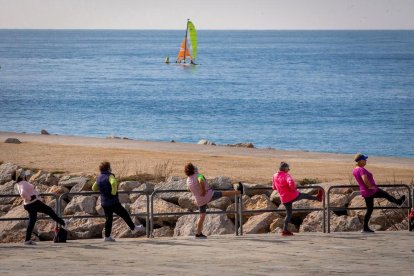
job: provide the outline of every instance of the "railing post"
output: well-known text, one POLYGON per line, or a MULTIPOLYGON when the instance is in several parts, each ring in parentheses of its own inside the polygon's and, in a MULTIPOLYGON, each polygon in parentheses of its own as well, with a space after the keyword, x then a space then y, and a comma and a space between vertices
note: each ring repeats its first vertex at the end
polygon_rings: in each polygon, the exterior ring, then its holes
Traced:
POLYGON ((155 191, 151 194, 150 199, 150 228, 149 233, 151 238, 154 238, 153 234, 154 224, 154 216, 153 199, 157 191, 155 191))
POLYGON ((324 189, 323 188, 321 189, 323 193, 322 201, 323 215, 323 233, 326 233, 326 210, 325 206, 326 207, 325 203, 326 199, 326 194, 324 189))
POLYGON ((150 231, 149 229, 150 227, 149 222, 150 224, 149 213, 150 215, 149 210, 150 203, 149 201, 150 199, 148 193, 147 191, 145 195, 146 197, 146 206, 147 204, 146 212, 147 210, 146 215, 146 235, 148 239, 150 236, 150 231))
POLYGON ((327 232, 330 233, 330 192, 332 187, 331 186, 328 190, 327 195, 327 210, 326 208, 327 212, 327 225, 328 227, 327 232))
POLYGON ((243 233, 243 194, 245 194, 246 194, 246 190, 247 190, 245 185, 243 184, 242 183, 243 189, 242 189, 244 193, 240 195, 239 202, 239 220, 240 234, 242 237, 243 233))
POLYGON ((238 202, 238 195, 235 195, 235 235, 237 236, 239 235, 238 222, 239 205, 238 202))

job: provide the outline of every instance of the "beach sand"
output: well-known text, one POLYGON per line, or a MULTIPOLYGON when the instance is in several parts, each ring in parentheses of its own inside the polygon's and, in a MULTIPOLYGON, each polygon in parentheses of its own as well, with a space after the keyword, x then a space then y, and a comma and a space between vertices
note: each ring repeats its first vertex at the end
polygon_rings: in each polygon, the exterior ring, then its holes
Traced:
MULTIPOLYGON (((78 173, 91 174, 97 173, 99 163, 104 160, 110 161, 113 165, 113 170, 115 174, 124 176, 139 173, 153 173, 168 162, 172 170, 171 174, 184 177, 183 168, 187 162, 192 162, 198 165, 199 169, 208 178, 220 176, 227 176, 236 181, 242 181, 252 183, 270 183, 272 177, 281 161, 288 162, 291 166, 291 173, 295 179, 317 179, 323 182, 343 184, 354 184, 352 170, 355 164, 353 160, 354 154, 344 154, 322 153, 299 151, 288 151, 269 149, 253 149, 222 146, 210 146, 185 143, 155 142, 120 139, 96 138, 57 135, 24 134, 18 133, 0 132, 0 161, 15 163, 22 167, 78 174, 78 173), (13 138, 21 140, 22 144, 16 144, 2 143, 8 138, 13 138)), ((378 183, 400 183, 409 184, 413 182, 414 174, 414 159, 405 158, 369 156, 367 169, 373 172, 378 183)))

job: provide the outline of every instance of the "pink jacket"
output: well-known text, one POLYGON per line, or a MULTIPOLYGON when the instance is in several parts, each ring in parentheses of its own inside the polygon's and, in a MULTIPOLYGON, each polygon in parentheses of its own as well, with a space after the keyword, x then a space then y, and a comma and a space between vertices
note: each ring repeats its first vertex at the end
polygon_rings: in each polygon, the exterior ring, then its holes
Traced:
POLYGON ((272 182, 272 189, 277 190, 280 196, 282 203, 287 203, 292 201, 298 197, 299 193, 297 189, 296 190, 296 185, 294 180, 288 173, 283 171, 280 171, 275 174, 274 174, 272 182))
POLYGON ((39 193, 37 192, 32 184, 26 181, 21 181, 19 182, 18 183, 18 187, 19 193, 21 197, 23 200, 24 205, 30 204, 31 203, 35 201, 40 199, 39 193), (32 196, 34 196, 33 200, 32 197, 32 196))

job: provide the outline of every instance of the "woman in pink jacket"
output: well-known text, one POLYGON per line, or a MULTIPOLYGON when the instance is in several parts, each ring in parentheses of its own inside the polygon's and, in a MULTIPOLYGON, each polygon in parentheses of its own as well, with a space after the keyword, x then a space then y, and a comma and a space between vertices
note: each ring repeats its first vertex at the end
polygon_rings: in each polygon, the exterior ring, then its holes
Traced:
POLYGON ((286 214, 282 236, 291 236, 294 234, 288 230, 288 225, 291 219, 292 215, 292 203, 299 200, 306 199, 318 201, 322 201, 323 194, 322 190, 318 190, 317 196, 313 196, 308 194, 301 193, 297 190, 295 182, 288 172, 290 169, 288 164, 284 162, 281 162, 278 172, 274 174, 272 184, 273 189, 278 191, 282 202, 286 209, 286 214))
POLYGON ((61 225, 65 226, 65 222, 53 211, 53 209, 42 202, 42 199, 37 192, 32 184, 26 181, 26 178, 23 170, 17 170, 12 176, 12 180, 16 181, 18 186, 19 194, 23 200, 24 208, 29 214, 29 223, 27 227, 25 242, 26 245, 35 245, 36 243, 31 240, 31 235, 33 231, 37 218, 37 213, 40 212, 48 215, 54 220, 61 225))

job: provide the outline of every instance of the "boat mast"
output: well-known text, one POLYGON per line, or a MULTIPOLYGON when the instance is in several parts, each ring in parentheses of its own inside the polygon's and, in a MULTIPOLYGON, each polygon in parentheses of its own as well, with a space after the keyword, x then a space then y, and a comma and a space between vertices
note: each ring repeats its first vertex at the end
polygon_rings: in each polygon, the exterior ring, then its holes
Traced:
POLYGON ((187 41, 188 25, 189 19, 187 19, 186 30, 185 37, 185 41, 184 56, 184 65, 186 61, 186 55, 187 41))

